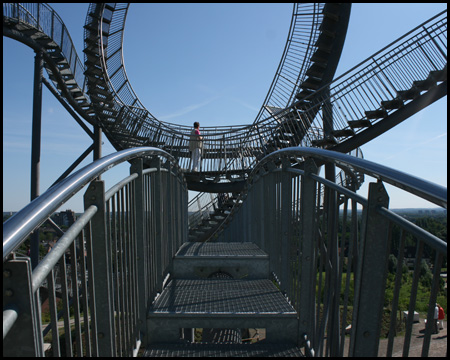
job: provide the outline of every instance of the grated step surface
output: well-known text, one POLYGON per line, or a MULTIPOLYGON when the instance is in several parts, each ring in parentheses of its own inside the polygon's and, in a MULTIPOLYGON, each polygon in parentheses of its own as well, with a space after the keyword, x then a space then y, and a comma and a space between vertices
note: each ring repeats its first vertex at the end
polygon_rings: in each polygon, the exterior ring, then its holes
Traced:
POLYGON ((266 253, 253 243, 248 242, 242 243, 213 243, 191 242, 187 242, 182 245, 175 256, 178 257, 182 256, 187 257, 253 257, 269 257, 266 253))
POLYGON ((174 279, 169 283, 160 296, 151 307, 149 313, 150 317, 159 316, 175 316, 179 314, 195 316, 199 314, 207 314, 211 316, 244 315, 248 316, 258 315, 296 316, 296 312, 271 281, 266 279, 248 280, 205 279, 199 280, 186 280, 174 279))
POLYGON ((290 344, 265 344, 261 343, 251 344, 208 344, 197 343, 193 344, 152 344, 145 352, 143 357, 304 357, 301 351, 297 346, 290 344))

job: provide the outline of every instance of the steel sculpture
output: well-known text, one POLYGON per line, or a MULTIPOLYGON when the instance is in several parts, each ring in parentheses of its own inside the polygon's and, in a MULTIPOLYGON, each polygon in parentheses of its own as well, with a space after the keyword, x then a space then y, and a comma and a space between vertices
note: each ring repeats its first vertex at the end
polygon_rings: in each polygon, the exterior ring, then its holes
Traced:
MULTIPOLYGON (((93 150, 103 130, 119 152, 98 160, 66 178, 70 168, 54 185, 4 224, 4 356, 44 356, 44 335, 52 330, 52 355, 136 356, 141 346, 146 347, 146 355, 165 354, 250 354, 241 344, 212 344, 205 347, 187 343, 189 332, 184 332, 181 345, 179 328, 208 327, 218 321, 222 328, 252 327, 254 322, 267 329, 268 341, 250 350, 274 355, 301 354, 333 356, 378 356, 386 277, 386 265, 393 224, 402 228, 398 253, 402 255, 407 234, 417 245, 403 351, 405 357, 409 353, 420 266, 427 245, 436 253, 428 303, 435 304, 439 290, 440 270, 448 252, 446 242, 389 210, 385 182, 447 209, 447 189, 347 154, 447 94, 447 11, 442 11, 333 81, 335 71, 345 37, 350 9, 348 4, 295 4, 287 46, 271 87, 257 118, 250 125, 204 129, 208 154, 198 175, 187 173, 189 155, 187 148, 189 129, 158 121, 140 102, 129 83, 121 60, 123 31, 129 4, 90 4, 85 26, 85 69, 76 54, 68 32, 58 15, 47 4, 3 4, 3 34, 25 43, 38 53, 36 64, 41 73, 42 58, 51 83, 37 75, 94 140, 93 150), (29 258, 17 258, 14 252, 60 205, 89 183, 85 196, 85 213, 69 228, 52 251, 33 269, 29 258), (188 242, 188 228, 204 219, 188 218, 188 186, 205 191, 244 190, 229 203, 221 195, 204 202, 205 193, 194 199, 200 212, 221 209, 224 220, 205 236, 206 243, 188 242), (105 192, 103 181, 94 179, 123 161, 131 161, 130 175, 105 192), (43 331, 39 292, 46 281, 52 318, 43 331), (290 40, 302 34, 296 23, 302 19, 308 22, 304 48, 298 53, 290 40), (370 184, 367 199, 354 191, 366 174, 379 180, 370 184), (350 339, 346 338, 346 323, 338 316, 342 304, 344 314, 352 312, 350 339), (348 239, 340 232, 336 214, 341 212, 351 234, 348 239), (190 279, 202 270, 207 276, 225 274, 233 279, 190 279), (66 349, 62 353, 58 323, 60 316, 64 324, 66 349), (74 309, 76 347, 72 344, 70 307, 74 309), (296 58, 296 75, 285 72, 285 64, 296 58), (62 313, 57 314, 56 297, 62 297, 62 313), (335 181, 335 166, 341 169, 342 181, 335 181), (78 115, 95 127, 92 134, 78 115), (325 175, 319 176, 317 168, 325 164, 325 175), (363 221, 358 221, 358 203, 362 208, 363 221), (250 253, 247 241, 258 245, 250 253), (345 288, 341 305, 341 291, 345 279, 345 288), (195 296, 193 301, 185 301, 186 296, 195 296), (56 283, 57 266, 61 279, 56 283)), ((392 306, 387 353, 392 356, 400 282, 396 282, 392 306)), ((428 356, 434 308, 429 308, 421 356, 428 356)), ((395 277, 403 279, 400 255, 395 277)))
MULTIPOLYGON (((322 87, 332 80, 340 57, 345 38, 350 12, 351 4, 295 4, 287 43, 279 66, 266 98, 253 124, 227 127, 202 127, 205 140, 202 166, 199 176, 187 176, 188 182, 192 190, 215 192, 240 190, 248 172, 264 156, 277 149, 307 143, 306 135, 310 132, 321 133, 322 124, 300 124, 294 113, 280 115, 280 111, 297 102, 303 97, 322 87), (298 39, 302 44, 301 48, 297 44, 298 39)), ((146 145, 160 147, 177 158, 182 168, 188 169, 190 156, 188 148, 190 128, 185 126, 170 124, 159 120, 148 111, 134 92, 127 78, 123 62, 122 43, 128 4, 90 4, 85 27, 85 60, 88 91, 103 129, 117 150, 133 146, 146 145), (108 34, 110 28, 114 28, 113 36, 108 34)))

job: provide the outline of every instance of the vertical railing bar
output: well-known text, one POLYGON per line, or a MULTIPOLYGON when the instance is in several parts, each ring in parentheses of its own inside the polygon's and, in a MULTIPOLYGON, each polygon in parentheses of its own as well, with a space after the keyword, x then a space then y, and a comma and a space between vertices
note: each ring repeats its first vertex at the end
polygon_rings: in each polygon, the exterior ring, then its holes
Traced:
POLYGON ((138 241, 137 232, 137 222, 136 215, 137 217, 136 205, 137 207, 135 193, 136 195, 136 179, 131 183, 130 190, 130 194, 131 210, 133 243, 131 247, 132 251, 130 255, 132 260, 132 270, 131 284, 133 295, 132 312, 133 316, 132 335, 133 339, 133 343, 139 341, 141 337, 139 331, 139 307, 138 303, 139 295, 139 287, 137 278, 138 274, 138 264, 137 260, 138 256, 137 245, 138 241))
POLYGON ((123 290, 124 298, 123 296, 122 315, 124 348, 123 355, 129 356, 130 347, 129 326, 129 300, 130 296, 129 287, 129 263, 128 259, 129 253, 129 248, 128 248, 130 240, 129 235, 129 216, 127 196, 127 192, 128 184, 121 189, 122 204, 123 232, 122 244, 123 254, 123 275, 122 279, 123 283, 123 290))
POLYGON ((331 232, 332 248, 331 250, 333 271, 331 271, 331 278, 333 291, 332 300, 331 314, 330 331, 327 336, 331 338, 330 350, 333 357, 338 355, 339 351, 340 335, 340 312, 339 305, 341 286, 341 269, 339 266, 338 230, 339 214, 340 205, 339 204, 339 195, 336 190, 331 190, 332 199, 333 203, 330 209, 332 213, 331 226, 331 232))
POLYGON ((54 276, 55 269, 52 269, 47 277, 48 288, 49 298, 49 306, 51 326, 52 338, 52 352, 54 357, 61 357, 59 337, 58 322, 57 311, 56 298, 55 293, 56 295, 54 276))
MULTIPOLYGON (((109 235, 109 240, 111 244, 112 254, 111 258, 112 260, 112 281, 115 290, 113 294, 114 303, 114 307, 116 310, 120 303, 119 296, 119 260, 118 258, 119 254, 117 234, 117 215, 116 210, 117 192, 107 201, 106 205, 107 227, 109 235)), ((120 354, 122 353, 122 344, 119 317, 115 314, 114 319, 116 326, 116 332, 117 330, 116 339, 117 339, 116 346, 117 353, 120 354)))
POLYGON ((88 299, 88 290, 86 280, 86 273, 88 272, 86 260, 85 255, 85 248, 84 235, 86 231, 82 230, 78 238, 80 250, 80 270, 81 282, 83 298, 83 315, 84 323, 85 345, 85 354, 82 356, 92 357, 91 345, 90 322, 88 299))
POLYGON ((128 325, 129 316, 128 311, 129 299, 130 293, 128 292, 129 288, 128 276, 129 270, 128 254, 129 234, 128 212, 127 201, 127 185, 120 190, 122 201, 122 221, 123 225, 122 232, 122 255, 123 267, 122 278, 123 300, 121 312, 121 318, 123 326, 123 347, 124 345, 122 356, 129 356, 130 347, 129 340, 129 330, 128 325))
POLYGON ((74 239, 70 246, 71 267, 72 283, 72 301, 74 308, 75 333, 77 356, 83 356, 83 348, 81 332, 80 312, 79 295, 78 282, 77 259, 76 245, 74 239))
MULTIPOLYGON (((343 202, 344 200, 344 206, 342 220, 342 227, 340 247, 339 270, 339 278, 338 282, 339 286, 339 299, 340 297, 340 288, 342 287, 343 267, 344 260, 345 254, 345 245, 347 222, 347 213, 348 201, 349 201, 348 197, 344 195, 343 202)), ((343 312, 342 319, 342 323, 339 348, 339 356, 343 356, 343 348, 345 341, 346 314, 344 310, 343 312)), ((338 212, 339 210, 339 197, 338 199, 338 212)), ((344 301, 344 306, 346 305, 344 301)))
MULTIPOLYGON (((347 270, 344 300, 343 318, 346 319, 348 310, 349 290, 352 273, 354 279, 354 272, 352 271, 354 260, 353 253, 357 251, 356 246, 357 248, 357 205, 356 200, 352 199, 351 222, 350 226, 350 230, 349 245, 348 244, 349 251, 347 259, 347 270)), ((343 356, 343 353, 345 345, 345 330, 343 331, 342 340, 341 352, 340 356, 343 356)))
MULTIPOLYGON (((136 192, 137 180, 134 180, 130 189, 131 193, 130 195, 132 206, 131 210, 132 212, 133 240, 133 250, 132 254, 133 264, 133 276, 132 280, 133 292, 133 308, 132 310, 134 315, 133 322, 133 337, 137 340, 141 339, 139 325, 139 293, 144 291, 139 287, 138 277, 139 272, 138 265, 138 257, 143 255, 138 250, 138 226, 142 226, 142 222, 138 225, 138 221, 137 216, 138 216, 136 192)), ((141 174, 138 175, 141 177, 141 174)))
POLYGON ((117 287, 118 295, 117 294, 118 300, 116 307, 115 306, 118 325, 120 323, 117 333, 118 338, 120 338, 120 350, 119 352, 120 356, 126 356, 126 342, 124 318, 125 289, 124 288, 124 272, 126 272, 124 261, 124 251, 123 247, 124 237, 124 220, 123 187, 117 193, 117 245, 118 271, 118 283, 117 287))
POLYGON ((318 349, 318 356, 321 357, 323 353, 323 338, 321 334, 321 319, 320 314, 324 312, 322 304, 322 284, 324 261, 324 257, 322 248, 323 244, 323 228, 324 218, 323 205, 321 206, 322 197, 321 193, 323 186, 317 182, 317 195, 318 199, 317 206, 318 225, 317 230, 317 253, 319 257, 319 276, 318 280, 317 301, 316 326, 316 337, 314 345, 315 348, 318 349), (322 230, 321 232, 320 226, 322 226, 322 230), (319 223, 321 219, 322 224, 319 223))
POLYGON ((129 188, 130 184, 128 184, 123 188, 124 198, 124 223, 125 227, 124 230, 125 234, 124 241, 125 263, 124 286, 125 292, 124 315, 123 315, 125 326, 125 355, 130 356, 132 350, 131 337, 131 328, 130 330, 131 322, 131 313, 130 309, 132 298, 132 293, 130 281, 131 272, 130 249, 132 239, 131 238, 131 224, 130 217, 129 194, 129 188))
POLYGON ((130 264, 129 267, 130 271, 129 278, 129 291, 130 295, 129 306, 129 337, 131 346, 130 349, 130 354, 132 357, 132 350, 134 349, 137 339, 137 335, 136 331, 137 327, 136 319, 137 313, 136 302, 137 294, 137 284, 135 280, 136 274, 136 264, 135 262, 137 254, 135 251, 135 246, 136 240, 135 236, 134 199, 134 186, 135 182, 133 181, 128 186, 128 202, 129 224, 129 234, 130 238, 129 247, 129 260, 130 264))
MULTIPOLYGON (((352 320, 352 325, 350 341, 349 348, 349 356, 353 356, 353 348, 355 345, 355 328, 354 324, 358 321, 359 308, 359 304, 357 301, 357 294, 359 294, 361 285, 361 279, 359 275, 362 271, 362 262, 361 260, 365 242, 364 232, 363 234, 362 232, 360 240, 357 245, 355 242, 355 248, 357 256, 357 260, 355 265, 354 274, 354 300, 352 320)), ((367 216, 367 206, 363 206, 362 213, 362 222, 361 227, 362 231, 366 228, 367 216)))
POLYGON ((125 311, 125 286, 126 288, 125 279, 126 267, 125 260, 126 256, 124 246, 124 242, 126 241, 125 224, 124 194, 124 190, 122 187, 118 193, 118 207, 119 225, 118 236, 119 234, 118 242, 120 270, 119 277, 119 302, 116 309, 119 320, 120 326, 120 331, 117 332, 121 334, 121 356, 124 356, 126 353, 126 334, 125 311))
MULTIPOLYGON (((393 346, 394 342, 394 336, 396 335, 397 319, 397 313, 399 297, 402 278, 402 267, 403 263, 404 249, 406 233, 401 227, 400 230, 400 243, 398 253, 396 275, 392 305, 391 315, 390 320, 390 326, 388 338, 387 351, 386 357, 392 357, 393 346)), ((391 221, 390 237, 392 235, 392 229, 393 225, 391 221)))
POLYGON ((417 247, 415 259, 413 278, 411 288, 411 294, 409 303, 408 314, 406 322, 406 327, 404 340, 403 353, 403 357, 408 357, 411 339, 413 322, 414 313, 416 301, 420 271, 420 266, 422 258, 424 244, 423 241, 419 240, 417 247))
POLYGON ((92 239, 92 234, 91 223, 90 221, 86 228, 86 250, 87 256, 86 256, 88 272, 88 284, 89 295, 91 328, 92 340, 92 356, 99 356, 98 344, 97 339, 97 325, 96 300, 94 286, 93 258, 92 239))
POLYGON ((424 357, 428 357, 431 337, 432 332, 435 327, 440 326, 435 322, 437 321, 434 317, 437 294, 439 289, 440 277, 440 272, 443 260, 443 254, 437 251, 436 252, 435 260, 433 268, 433 277, 432 284, 429 301, 427 317, 427 321, 421 356, 424 357))
POLYGON ((156 271, 155 250, 155 230, 156 220, 154 215, 155 211, 155 205, 154 200, 156 192, 155 191, 155 173, 153 173, 148 175, 149 179, 148 191, 149 195, 149 218, 149 224, 148 228, 149 234, 149 247, 148 251, 149 261, 148 263, 150 284, 149 302, 151 302, 156 294, 156 287, 155 283, 156 271))
POLYGON ((66 268, 65 255, 60 258, 60 278, 62 297, 63 311, 65 338, 65 356, 73 357, 71 334, 70 319, 69 298, 68 293, 66 268))

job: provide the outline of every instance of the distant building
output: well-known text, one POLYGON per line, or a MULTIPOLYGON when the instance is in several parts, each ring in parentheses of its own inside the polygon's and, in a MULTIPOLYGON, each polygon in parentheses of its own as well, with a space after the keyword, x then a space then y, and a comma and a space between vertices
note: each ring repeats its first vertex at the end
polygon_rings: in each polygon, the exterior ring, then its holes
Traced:
POLYGON ((62 212, 56 213, 51 216, 52 220, 59 226, 60 226, 64 225, 69 227, 75 222, 76 218, 75 212, 69 209, 67 210, 62 212))

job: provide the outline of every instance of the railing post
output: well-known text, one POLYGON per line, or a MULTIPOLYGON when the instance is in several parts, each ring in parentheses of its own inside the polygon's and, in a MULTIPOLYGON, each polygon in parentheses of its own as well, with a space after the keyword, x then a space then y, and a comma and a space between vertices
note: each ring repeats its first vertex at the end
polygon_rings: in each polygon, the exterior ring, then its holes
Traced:
POLYGON ((91 221, 93 272, 95 299, 97 334, 93 334, 97 337, 98 351, 98 356, 115 356, 115 330, 114 313, 111 287, 111 266, 110 262, 111 252, 110 244, 107 240, 106 225, 105 196, 104 182, 100 180, 93 180, 89 186, 84 196, 84 205, 86 209, 95 204, 98 210, 91 221))
POLYGON ((156 256, 156 291, 159 292, 162 290, 162 284, 163 280, 162 277, 163 273, 162 264, 162 248, 161 243, 162 239, 163 219, 163 207, 162 196, 161 192, 163 191, 161 175, 161 160, 158 156, 152 160, 151 166, 157 168, 157 170, 154 174, 153 203, 153 212, 155 220, 155 226, 154 233, 156 256))
POLYGON ((146 254, 148 254, 148 243, 144 238, 145 233, 144 228, 145 219, 144 218, 144 188, 142 171, 143 171, 143 158, 132 159, 130 170, 130 174, 137 173, 138 177, 135 179, 134 194, 134 204, 136 216, 136 221, 137 256, 137 275, 136 273, 138 284, 138 326, 141 336, 142 346, 146 347, 147 341, 147 333, 148 335, 146 316, 147 310, 146 306, 149 293, 146 275, 146 269, 147 263, 146 254))
POLYGON ((287 170, 290 165, 288 159, 283 159, 281 178, 281 262, 286 265, 283 266, 281 276, 282 290, 289 293, 290 287, 289 279, 290 263, 290 251, 289 247, 290 245, 292 214, 292 175, 287 170))
POLYGON ((299 281, 298 292, 299 306, 298 310, 299 316, 299 346, 303 346, 304 337, 305 333, 314 346, 314 338, 315 328, 314 324, 315 314, 315 280, 316 276, 315 245, 315 229, 316 225, 315 221, 316 209, 316 185, 315 180, 309 176, 317 173, 317 167, 312 159, 308 158, 305 163, 305 174, 301 179, 301 232, 299 262, 300 260, 298 277, 299 281))
POLYGON ((362 240, 360 246, 359 266, 355 278, 355 296, 352 327, 352 334, 350 342, 350 356, 361 357, 371 356, 376 357, 378 353, 380 332, 387 272, 387 263, 389 247, 389 221, 375 210, 381 206, 387 208, 389 203, 389 197, 382 183, 378 182, 369 184, 368 204, 366 214, 365 225, 362 229, 362 240))
MULTIPOLYGON (((36 357, 44 356, 43 351, 43 341, 40 318, 40 307, 39 300, 36 295, 32 293, 31 278, 31 265, 29 259, 18 259, 6 261, 3 265, 3 302, 4 314, 7 309, 18 314, 17 319, 6 336, 3 340, 3 357, 36 357)), ((4 317, 4 329, 5 327, 5 315, 4 317)))
POLYGON ((166 178, 167 179, 166 186, 166 195, 165 203, 167 204, 166 211, 166 218, 164 219, 166 228, 166 232, 165 247, 166 255, 169 261, 169 265, 170 265, 174 249, 173 250, 174 232, 175 225, 173 220, 174 216, 173 209, 174 189, 172 185, 173 183, 173 178, 171 174, 171 169, 172 167, 169 161, 166 163, 168 172, 166 178))

